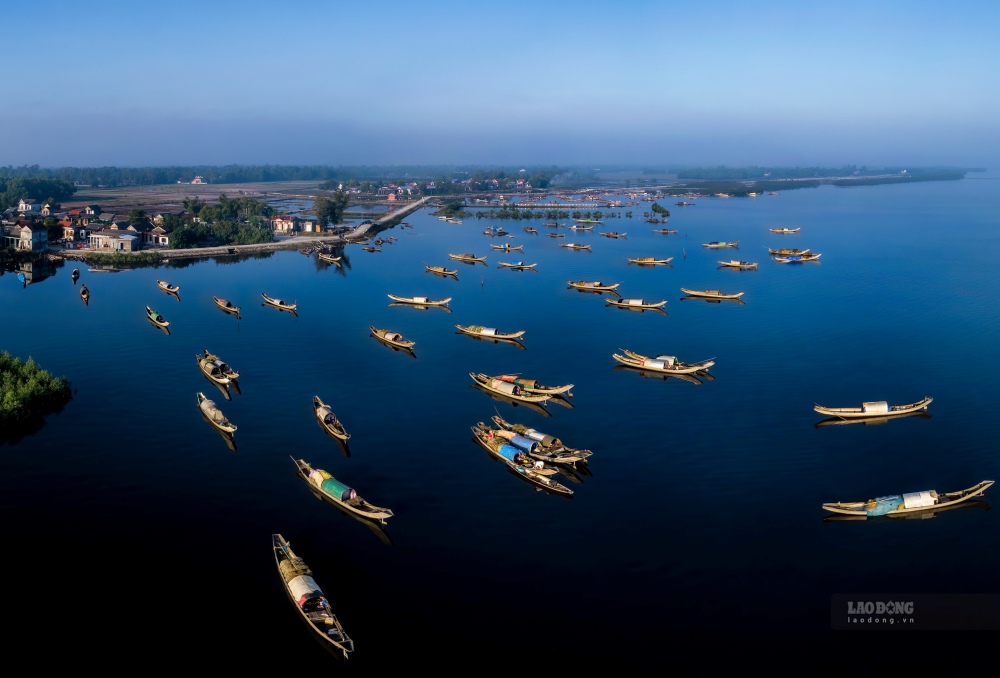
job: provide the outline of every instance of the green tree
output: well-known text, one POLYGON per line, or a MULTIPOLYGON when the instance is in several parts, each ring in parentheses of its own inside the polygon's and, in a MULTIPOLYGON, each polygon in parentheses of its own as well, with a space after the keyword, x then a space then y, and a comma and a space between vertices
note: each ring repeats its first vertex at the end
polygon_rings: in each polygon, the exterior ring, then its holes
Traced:
POLYGON ((56 219, 52 217, 44 219, 43 224, 46 228, 48 232, 48 240, 51 241, 60 240, 63 236, 63 230, 56 219))
POLYGON ((201 209, 205 204, 203 201, 196 197, 185 197, 182 203, 185 210, 192 215, 198 215, 201 209))
POLYGON ((669 217, 670 215, 669 210, 659 205, 658 203, 654 202, 651 207, 652 212, 659 214, 664 217, 669 217))
POLYGON ((141 209, 136 208, 129 211, 127 217, 128 223, 134 227, 147 221, 147 213, 141 209))
POLYGON ((338 224, 342 222, 343 218, 343 214, 349 203, 349 197, 344 191, 337 191, 331 197, 321 196, 317 197, 314 201, 313 210, 321 227, 324 228, 329 224, 338 224))

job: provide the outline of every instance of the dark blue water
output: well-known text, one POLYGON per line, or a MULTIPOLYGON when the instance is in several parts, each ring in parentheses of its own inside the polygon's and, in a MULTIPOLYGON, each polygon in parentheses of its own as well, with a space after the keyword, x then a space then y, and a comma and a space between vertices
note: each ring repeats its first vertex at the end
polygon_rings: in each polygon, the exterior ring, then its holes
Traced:
POLYGON ((25 646, 52 631, 51 596, 73 611, 57 625, 79 661, 121 664, 137 647, 162 647, 181 666, 202 657, 242 667, 283 655, 304 668, 334 663, 296 617, 281 588, 269 544, 270 533, 281 532, 313 569, 358 648, 345 669, 368 671, 406 659, 415 666, 448 664, 459 649, 484 659, 540 655, 556 666, 605 659, 658 668, 666 642, 693 635, 824 640, 830 638, 830 596, 839 593, 998 593, 998 512, 972 507, 914 521, 826 522, 821 503, 920 490, 953 491, 1000 475, 993 411, 999 340, 997 178, 971 178, 961 182, 800 190, 752 199, 700 199, 695 208, 670 207, 672 235, 653 234, 640 213, 555 239, 541 223, 466 219, 458 226, 419 212, 379 254, 349 247, 340 270, 293 251, 244 260, 198 260, 121 273, 81 272, 93 298, 84 306, 66 268, 24 289, 11 273, 0 278, 0 347, 71 379, 77 395, 37 432, 0 447, 0 502, 16 555, 10 566, 32 583, 10 587, 5 608, 25 646), (471 441, 470 426, 497 413, 595 452, 571 499, 544 494, 507 472, 471 441), (396 513, 383 536, 315 498, 295 473, 290 455, 307 459, 396 513), (548 415, 496 401, 471 387, 468 372, 519 373, 547 384, 574 383, 572 409, 549 404, 548 415), (931 417, 818 428, 813 405, 856 406, 865 401, 913 402, 932 396, 931 417), (693 361, 713 357, 712 380, 646 379, 611 360, 618 348, 693 361), (566 289, 567 280, 619 282, 623 298, 667 299, 665 314, 608 308, 601 296, 566 289), (204 349, 217 353, 243 375, 231 401, 200 375, 193 356, 204 349), (352 435, 348 456, 317 426, 310 403, 315 394, 331 405, 352 435), (234 451, 201 417, 194 397, 201 390, 238 426, 234 451), (524 331, 524 350, 455 334, 456 322, 524 331), (819 263, 783 265, 770 261, 766 246, 810 248, 823 254, 819 263), (414 359, 369 338, 369 325, 395 330, 416 342, 414 359), (387 295, 452 297, 451 310, 390 307, 387 295), (745 292, 742 304, 682 299, 681 287, 745 292), (300 304, 297 317, 261 305, 261 292, 300 304), (448 260, 448 252, 487 254, 488 265, 470 266, 448 260), (716 259, 759 261, 759 271, 719 270, 716 259), (626 257, 674 257, 671 267, 635 267, 626 257), (145 320, 146 303, 171 321, 169 336, 145 320), (212 294, 243 306, 239 321, 214 307, 212 294), (424 263, 459 268, 458 281, 426 273, 424 263), (496 261, 538 262, 537 272, 496 269, 496 261), (180 285, 179 300, 156 289, 157 278, 180 285), (712 240, 740 240, 739 250, 703 249, 712 240), (487 225, 503 225, 515 239, 482 236, 487 225), (524 245, 523 254, 490 251, 501 242, 524 245), (628 239, 600 238, 600 230, 628 231, 628 239), (592 252, 562 249, 568 242, 592 243, 592 252), (802 228, 798 235, 770 234, 780 226, 802 228))

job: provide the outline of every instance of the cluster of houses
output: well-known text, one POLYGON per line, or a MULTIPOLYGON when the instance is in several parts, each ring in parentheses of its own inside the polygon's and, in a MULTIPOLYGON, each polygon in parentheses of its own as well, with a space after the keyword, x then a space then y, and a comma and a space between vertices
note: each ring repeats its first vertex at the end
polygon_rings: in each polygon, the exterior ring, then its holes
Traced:
MULTIPOLYGON (((68 210, 56 211, 29 198, 20 201, 17 207, 6 210, 3 215, 0 247, 33 252, 43 252, 49 249, 49 234, 43 220, 50 218, 57 219, 62 232, 63 245, 70 248, 128 252, 147 247, 169 248, 170 244, 170 230, 164 223, 166 217, 171 215, 184 222, 195 222, 197 218, 186 211, 155 213, 152 219, 139 224, 130 224, 123 214, 101 211, 100 205, 92 205, 68 210)), ((271 217, 270 226, 275 234, 290 235, 297 233, 319 233, 325 231, 316 219, 282 214, 271 217)), ((350 230, 344 227, 334 230, 350 230)))

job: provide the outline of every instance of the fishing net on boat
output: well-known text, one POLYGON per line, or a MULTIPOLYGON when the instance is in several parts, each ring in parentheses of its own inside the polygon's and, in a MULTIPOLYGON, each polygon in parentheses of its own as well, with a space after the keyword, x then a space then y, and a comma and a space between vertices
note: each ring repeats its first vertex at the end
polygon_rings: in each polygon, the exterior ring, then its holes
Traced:
POLYGON ((302 559, 297 557, 290 559, 284 559, 279 562, 279 570, 285 582, 288 582, 295 578, 303 575, 307 576, 312 574, 311 570, 302 559))
POLYGON ((480 333, 484 328, 485 330, 484 326, 474 325, 468 327, 469 332, 480 333))

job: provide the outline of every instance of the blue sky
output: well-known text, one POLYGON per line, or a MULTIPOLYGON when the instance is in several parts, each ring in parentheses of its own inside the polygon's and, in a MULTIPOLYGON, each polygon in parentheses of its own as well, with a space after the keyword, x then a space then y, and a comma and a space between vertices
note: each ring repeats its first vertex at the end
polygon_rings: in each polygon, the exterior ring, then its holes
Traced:
POLYGON ((153 165, 209 163, 356 164, 433 163, 588 164, 912 164, 989 165, 1000 153, 1000 2, 811 2, 552 2, 524 3, 428 2, 262 2, 58 3, 36 0, 18 7, 18 24, 28 27, 19 38, 10 32, 0 65, 9 95, 0 110, 0 165, 153 165))

